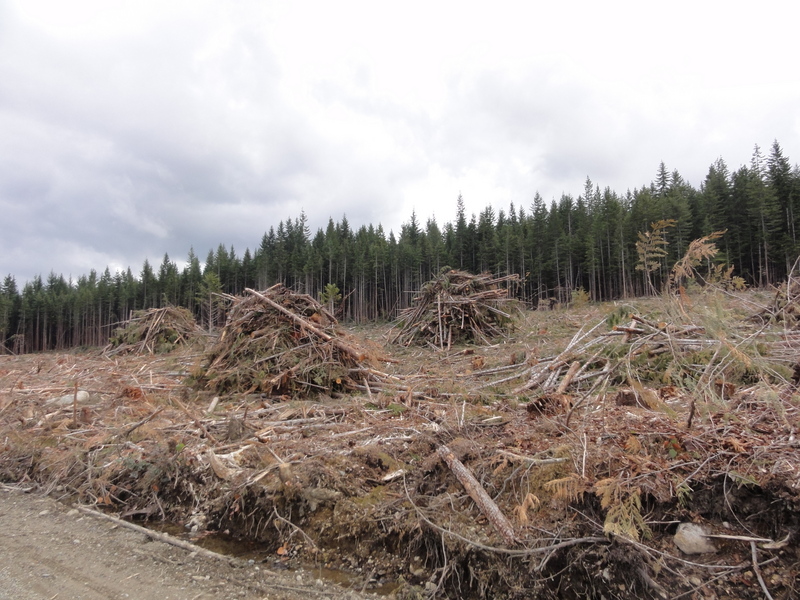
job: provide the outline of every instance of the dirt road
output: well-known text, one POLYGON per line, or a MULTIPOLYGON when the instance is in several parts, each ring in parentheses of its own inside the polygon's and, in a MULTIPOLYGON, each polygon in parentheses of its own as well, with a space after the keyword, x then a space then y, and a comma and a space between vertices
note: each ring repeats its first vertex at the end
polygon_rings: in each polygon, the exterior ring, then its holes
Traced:
POLYGON ((323 598, 371 598, 316 579, 308 572, 274 572, 261 565, 205 557, 150 538, 145 535, 99 518, 88 515, 45 496, 23 492, 11 486, 0 485, 0 600, 119 600, 123 599, 202 600, 221 598, 292 600, 323 598))

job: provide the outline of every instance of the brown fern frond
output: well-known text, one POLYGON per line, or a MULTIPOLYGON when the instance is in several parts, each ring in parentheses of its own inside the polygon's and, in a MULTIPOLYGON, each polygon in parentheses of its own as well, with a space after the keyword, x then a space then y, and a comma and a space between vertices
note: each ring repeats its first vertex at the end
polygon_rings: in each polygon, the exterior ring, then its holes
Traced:
MULTIPOLYGON (((697 268, 704 262, 708 262, 716 256, 719 250, 714 242, 725 234, 726 230, 720 230, 692 241, 683 257, 674 265, 670 273, 670 281, 671 285, 681 288, 685 279, 700 277, 697 268)), ((730 281, 733 267, 727 268, 723 265, 711 265, 706 276, 706 281, 711 282, 726 280, 730 281)))
POLYGON ((618 503, 621 494, 622 486, 620 480, 613 478, 605 478, 595 483, 594 488, 594 493, 600 497, 601 501, 601 508, 606 509, 613 505, 618 503))
POLYGON ((580 501, 587 490, 587 483, 578 473, 573 473, 565 477, 552 480, 544 484, 544 488, 552 492, 554 499, 570 502, 580 501))
POLYGON ((625 449, 627 453, 632 454, 638 454, 643 451, 643 447, 638 437, 634 435, 630 435, 627 439, 625 443, 625 449))
POLYGON ((541 504, 539 498, 533 494, 528 493, 525 498, 522 504, 515 508, 515 513, 520 524, 525 525, 529 524, 528 510, 537 510, 541 504))
POLYGON ((608 534, 619 535, 638 541, 642 537, 649 538, 652 534, 641 512, 641 492, 637 487, 626 498, 609 506, 604 525, 604 532, 608 534))

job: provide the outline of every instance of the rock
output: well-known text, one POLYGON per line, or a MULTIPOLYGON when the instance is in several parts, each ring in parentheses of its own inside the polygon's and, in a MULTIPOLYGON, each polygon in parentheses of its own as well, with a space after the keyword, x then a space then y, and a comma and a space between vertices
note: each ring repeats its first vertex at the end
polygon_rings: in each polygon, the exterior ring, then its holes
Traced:
POLYGON ((409 567, 409 571, 412 576, 417 577, 422 577, 425 573, 425 569, 423 568, 419 568, 409 567))
POLYGON ((674 539, 676 545, 684 554, 691 554, 712 553, 716 552, 716 548, 706 536, 707 533, 702 526, 691 523, 681 523, 678 527, 674 539))
POLYGON ((74 392, 60 397, 52 399, 45 403, 49 405, 64 406, 72 405, 76 399, 77 404, 87 404, 90 400, 90 395, 88 391, 83 390, 79 390, 76 395, 74 392))
POLYGON ((318 506, 327 502, 333 502, 337 500, 341 497, 341 493, 335 490, 323 488, 308 488, 302 490, 301 493, 302 497, 308 502, 309 508, 312 512, 316 511, 318 506))
POLYGON ((200 532, 205 531, 207 522, 207 515, 200 513, 194 512, 185 524, 185 528, 196 534, 200 532))

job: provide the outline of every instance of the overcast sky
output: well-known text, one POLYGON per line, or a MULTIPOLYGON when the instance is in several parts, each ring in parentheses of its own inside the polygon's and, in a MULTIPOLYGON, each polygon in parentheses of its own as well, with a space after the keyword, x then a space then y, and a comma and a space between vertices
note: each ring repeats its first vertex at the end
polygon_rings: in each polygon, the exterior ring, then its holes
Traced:
POLYGON ((548 202, 564 194, 580 195, 586 178, 620 193, 652 182, 661 161, 698 188, 713 161, 723 157, 731 171, 748 162, 757 143, 766 155, 776 138, 793 165, 800 161, 800 83, 796 34, 800 6, 785 2, 597 2, 439 2, 212 0, 0 0, 0 276, 14 274, 20 287, 34 275, 55 272, 74 279, 92 269, 140 269, 146 257, 156 268, 166 252, 181 265, 191 246, 202 259, 220 243, 254 251, 267 229, 305 210, 312 231, 346 215, 352 228, 371 223, 396 232, 415 210, 421 224, 434 215, 440 224, 453 220, 460 192, 469 214, 487 207, 529 206, 537 190, 548 202))

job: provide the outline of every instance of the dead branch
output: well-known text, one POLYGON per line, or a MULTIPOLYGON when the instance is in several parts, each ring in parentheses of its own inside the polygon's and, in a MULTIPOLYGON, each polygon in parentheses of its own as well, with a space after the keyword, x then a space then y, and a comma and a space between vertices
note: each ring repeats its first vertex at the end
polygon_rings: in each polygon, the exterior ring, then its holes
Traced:
POLYGON ((184 414, 192 420, 193 424, 201 430, 207 439, 211 441, 212 443, 217 444, 217 440, 211 435, 201 421, 194 416, 183 403, 180 402, 177 398, 173 398, 173 400, 179 407, 184 414))
POLYGON ((755 541, 750 541, 752 562, 753 569, 756 575, 763 592, 768 600, 773 600, 773 597, 770 593, 767 587, 760 570, 758 562, 757 549, 755 541))
POLYGON ((580 368, 582 367, 579 361, 574 361, 570 366, 567 372, 556 390, 556 393, 563 394, 580 368))
POLYGON ((499 454, 514 461, 522 461, 529 464, 539 466, 566 462, 568 459, 564 457, 554 458, 546 458, 542 459, 520 455, 504 450, 499 450, 498 453, 499 454))
POLYGON ((313 551, 317 552, 318 547, 315 541, 298 526, 287 519, 278 514, 277 509, 273 506, 273 514, 276 519, 285 524, 289 526, 295 531, 301 534, 304 539, 309 543, 313 551))
POLYGON ((610 543, 608 539, 604 537, 592 537, 574 538, 535 548, 526 548, 517 550, 505 548, 489 546, 475 541, 436 524, 428 518, 411 498, 404 480, 405 496, 421 520, 433 529, 443 534, 452 537, 461 541, 472 547, 489 552, 515 557, 524 557, 547 553, 551 553, 557 550, 581 544, 591 544, 595 543, 606 544, 610 543))
POLYGON ((311 323, 288 310, 261 293, 246 287, 245 291, 259 298, 272 307, 288 317, 301 327, 313 333, 318 337, 333 344, 338 348, 351 356, 357 361, 362 361, 365 357, 364 353, 350 346, 319 329, 311 323))
POLYGON ((91 516, 108 520, 118 525, 143 534, 151 538, 183 549, 188 551, 205 557, 228 562, 236 561, 230 557, 216 553, 186 541, 174 537, 166 533, 157 532, 129 522, 114 516, 103 513, 85 506, 76 505, 77 510, 91 516))
POLYGON ((517 542, 513 527, 496 504, 489 496, 474 476, 452 452, 447 446, 442 445, 437 451, 438 455, 448 466, 478 506, 481 511, 494 526, 508 544, 513 544, 517 542))
POLYGON ((146 417, 135 423, 122 432, 121 437, 127 437, 134 431, 141 426, 145 424, 151 420, 156 416, 163 411, 164 407, 162 406, 157 409, 152 413, 146 417))

